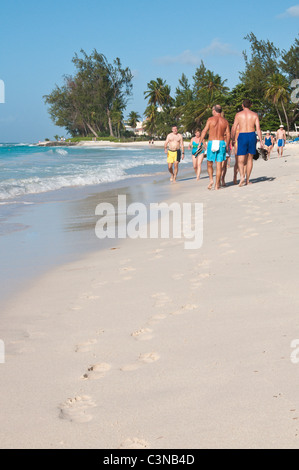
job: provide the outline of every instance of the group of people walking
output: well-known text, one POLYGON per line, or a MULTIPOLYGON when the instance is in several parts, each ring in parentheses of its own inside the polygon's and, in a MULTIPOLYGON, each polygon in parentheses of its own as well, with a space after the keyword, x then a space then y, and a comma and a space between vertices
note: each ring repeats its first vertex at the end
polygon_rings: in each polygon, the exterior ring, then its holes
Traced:
MULTIPOLYGON (((244 99, 242 106, 242 111, 237 113, 235 117, 234 123, 231 129, 227 120, 223 116, 221 105, 214 105, 212 109, 212 117, 209 118, 202 132, 196 128, 195 135, 191 140, 188 148, 192 150, 193 165, 196 175, 196 179, 199 181, 203 159, 206 153, 209 181, 208 189, 215 187, 215 190, 219 190, 221 186, 225 186, 225 176, 231 153, 234 148, 235 154, 234 183, 237 184, 237 175, 239 171, 240 177, 239 186, 251 184, 250 177, 253 166, 253 158, 256 153, 257 141, 257 136, 259 137, 260 147, 268 151, 268 159, 275 142, 269 131, 263 141, 258 114, 250 110, 252 104, 249 99, 244 99), (213 168, 215 162, 216 166, 216 178, 214 187, 213 168), (208 133, 208 138, 207 143, 204 139, 208 133)), ((167 156, 168 169, 171 175, 170 182, 176 182, 178 171, 179 162, 184 159, 184 145, 182 135, 178 133, 177 126, 173 126, 172 131, 167 137, 165 142, 164 149, 167 156)), ((282 124, 277 132, 278 155, 282 155, 283 149, 286 139, 286 135, 282 124)))

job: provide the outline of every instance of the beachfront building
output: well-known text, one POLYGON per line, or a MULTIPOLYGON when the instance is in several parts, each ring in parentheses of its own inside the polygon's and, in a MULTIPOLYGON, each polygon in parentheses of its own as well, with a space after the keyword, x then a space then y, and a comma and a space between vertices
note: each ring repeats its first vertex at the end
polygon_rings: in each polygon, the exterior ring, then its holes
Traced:
POLYGON ((145 130, 145 122, 141 121, 137 121, 137 123, 136 128, 133 128, 130 126, 125 122, 125 129, 128 131, 133 133, 137 136, 139 136, 148 135, 146 131, 145 130))

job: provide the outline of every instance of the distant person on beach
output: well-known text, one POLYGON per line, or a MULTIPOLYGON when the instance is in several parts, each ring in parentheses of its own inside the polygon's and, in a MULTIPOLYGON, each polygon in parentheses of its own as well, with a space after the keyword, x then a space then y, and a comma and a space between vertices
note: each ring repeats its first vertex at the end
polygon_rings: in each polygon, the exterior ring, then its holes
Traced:
POLYGON ((223 117, 221 116, 222 108, 220 105, 214 105, 212 109, 212 116, 208 119, 205 127, 202 132, 199 142, 199 146, 202 143, 208 131, 209 134, 209 138, 207 146, 207 168, 210 181, 208 187, 210 191, 213 187, 214 183, 213 176, 213 163, 216 162, 216 177, 215 190, 219 190, 222 171, 222 164, 226 159, 226 153, 229 153, 230 135, 230 130, 228 121, 223 117))
POLYGON ((204 147, 199 155, 196 155, 197 150, 199 145, 200 135, 201 134, 200 129, 196 129, 195 131, 195 135, 191 140, 188 147, 189 150, 192 149, 192 155, 193 167, 196 175, 196 179, 199 180, 200 178, 202 161, 203 161, 206 145, 205 141, 204 143, 203 141, 204 147))
POLYGON ((286 141, 286 133, 283 125, 280 125, 280 127, 277 131, 276 134, 276 138, 278 147, 277 149, 278 155, 282 157, 283 153, 283 151, 286 141))
POLYGON ((264 147, 268 152, 268 159, 270 159, 270 155, 274 145, 274 141, 273 137, 270 132, 271 131, 267 130, 266 133, 264 140, 264 147))
POLYGON ((164 146, 164 150, 167 155, 168 170, 171 174, 170 182, 176 182, 178 171, 179 162, 184 159, 184 146, 183 139, 182 135, 178 133, 178 129, 175 124, 172 128, 172 132, 168 134, 164 146), (174 169, 173 167, 174 164, 174 169))
POLYGON ((253 157, 256 153, 256 146, 257 142, 256 131, 260 141, 260 145, 263 149, 263 142, 258 115, 250 110, 252 104, 249 99, 245 99, 242 104, 243 110, 236 114, 234 123, 232 129, 232 143, 235 144, 235 139, 236 131, 239 130, 237 156, 238 154, 238 167, 240 174, 240 180, 239 187, 246 185, 251 184, 249 181, 253 166, 253 157))

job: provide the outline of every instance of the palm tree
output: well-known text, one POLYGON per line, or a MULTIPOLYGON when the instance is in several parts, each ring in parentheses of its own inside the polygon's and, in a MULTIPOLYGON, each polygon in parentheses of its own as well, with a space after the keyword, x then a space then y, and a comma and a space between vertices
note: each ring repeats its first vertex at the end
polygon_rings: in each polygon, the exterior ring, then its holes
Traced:
POLYGON ((222 80, 220 76, 218 74, 214 74, 211 70, 207 70, 204 77, 202 84, 202 88, 208 90, 210 96, 212 100, 216 92, 223 94, 224 94, 228 91, 228 87, 224 85, 227 80, 222 80))
POLYGON ((265 98, 272 102, 274 105, 278 114, 281 124, 282 122, 281 117, 279 112, 278 105, 281 105, 284 113, 287 125, 288 135, 289 133, 289 122, 285 107, 285 103, 289 102, 290 98, 290 92, 289 85, 287 80, 281 73, 276 73, 271 75, 266 85, 265 94, 265 98))
POLYGON ((155 79, 157 80, 152 80, 147 84, 148 90, 144 92, 145 97, 148 101, 148 105, 160 106, 163 107, 163 105, 171 105, 172 99, 170 96, 170 87, 160 78, 155 79))
POLYGON ((146 119, 145 128, 147 132, 148 132, 150 136, 154 135, 156 131, 157 121, 157 116, 158 112, 156 107, 153 103, 146 108, 145 113, 146 119))
POLYGON ((141 118, 141 117, 137 112, 133 111, 131 111, 128 117, 128 125, 132 127, 132 128, 136 128, 137 124, 137 123, 141 118))

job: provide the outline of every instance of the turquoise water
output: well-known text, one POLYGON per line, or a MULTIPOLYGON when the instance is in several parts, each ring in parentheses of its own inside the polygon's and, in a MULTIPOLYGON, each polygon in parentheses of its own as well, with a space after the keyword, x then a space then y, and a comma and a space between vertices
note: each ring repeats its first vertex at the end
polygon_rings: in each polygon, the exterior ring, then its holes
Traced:
POLYGON ((166 167, 166 160, 163 148, 112 147, 87 148, 63 147, 43 147, 21 144, 0 144, 0 201, 10 202, 15 199, 30 194, 39 194, 64 188, 85 186, 120 181, 126 178, 165 171, 166 167))
MULTIPOLYGON (((94 227, 96 223, 95 208, 98 203, 109 201, 119 193, 128 195, 128 203, 134 201, 145 202, 163 199, 170 185, 164 148, 142 147, 85 148, 63 147, 41 147, 23 144, 0 144, 0 250, 1 254, 0 287, 0 301, 10 299, 18 289, 31 280, 56 265, 74 260, 85 253, 104 248, 109 241, 96 239, 94 227), (167 184, 155 184, 159 178, 167 184), (137 178, 148 174, 149 178, 137 178)), ((188 151, 180 168, 192 169, 191 156, 188 151)))

